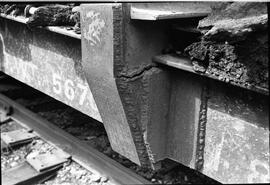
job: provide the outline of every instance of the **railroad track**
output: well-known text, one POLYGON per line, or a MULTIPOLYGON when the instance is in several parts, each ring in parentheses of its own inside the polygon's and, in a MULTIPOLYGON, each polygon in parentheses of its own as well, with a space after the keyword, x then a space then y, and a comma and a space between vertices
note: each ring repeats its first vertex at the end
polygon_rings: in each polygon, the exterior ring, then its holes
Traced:
MULTIPOLYGON (((59 153, 55 154, 46 154, 45 160, 50 155, 53 161, 32 161, 30 157, 26 158, 28 163, 21 164, 20 167, 15 167, 6 171, 2 172, 3 184, 29 184, 41 180, 47 179, 63 166, 63 163, 67 162, 70 158, 85 168, 106 177, 111 183, 122 184, 147 184, 151 183, 130 170, 124 167, 113 160, 72 136, 61 129, 22 106, 0 93, 1 116, 6 118, 4 122, 2 119, 2 123, 6 124, 12 120, 22 125, 24 127, 29 129, 25 130, 14 130, 13 132, 21 132, 21 138, 17 138, 15 145, 24 143, 36 137, 39 137, 48 143, 57 146, 59 153), (28 177, 20 175, 22 171, 27 171, 28 177), (46 165, 42 167, 36 167, 41 164, 46 165), (28 166, 35 166, 35 170, 34 170, 28 166), (28 132, 29 130, 33 130, 33 132, 28 132), (28 139, 24 138, 24 134, 28 139), (53 160, 56 158, 61 160, 53 160)), ((15 142, 10 142, 6 148, 11 146, 10 144, 15 142)), ((39 157, 44 159, 44 156, 39 157)), ((1 138, 2 140, 2 133, 1 138)))

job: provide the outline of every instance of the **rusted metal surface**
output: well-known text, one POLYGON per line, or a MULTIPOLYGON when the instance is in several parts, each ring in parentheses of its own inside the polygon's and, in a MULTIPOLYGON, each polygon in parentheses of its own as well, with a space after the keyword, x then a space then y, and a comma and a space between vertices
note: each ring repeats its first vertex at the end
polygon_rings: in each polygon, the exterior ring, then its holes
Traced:
MULTIPOLYGON (((192 66, 191 60, 190 59, 186 57, 168 54, 164 54, 166 55, 153 56, 153 61, 161 64, 176 68, 178 69, 187 71, 199 75, 213 79, 220 81, 221 81, 220 79, 213 75, 205 73, 199 73, 195 72, 192 66)), ((227 81, 222 81, 223 83, 227 83, 232 85, 237 86, 242 88, 251 90, 257 92, 267 95, 269 95, 269 90, 264 88, 261 88, 257 86, 244 86, 240 84, 236 83, 232 82, 234 81, 225 82, 227 81)))
POLYGON ((205 141, 207 118, 207 110, 209 94, 208 94, 209 89, 208 84, 204 83, 202 87, 201 96, 201 103, 200 107, 198 124, 197 139, 196 154, 195 165, 195 169, 199 171, 201 171, 203 167, 204 161, 204 157, 205 141))
MULTIPOLYGON (((177 69, 169 68, 171 81, 170 112, 170 118, 165 133, 167 149, 163 153, 164 158, 168 157, 185 165, 200 171, 205 174, 223 183, 264 183, 269 182, 269 113, 268 96, 242 88, 207 78, 203 79, 200 75, 195 75, 191 69, 189 63, 185 63, 187 59, 177 59, 171 56, 154 58, 155 61, 181 69, 183 71, 177 69)), ((159 141, 163 142, 160 137, 159 141)))
POLYGON ((162 157, 165 146, 164 134, 168 117, 169 92, 170 84, 168 82, 169 78, 167 72, 159 68, 156 68, 154 63, 152 62, 151 57, 158 54, 168 43, 168 39, 166 36, 165 31, 168 24, 165 22, 143 22, 130 19, 130 4, 123 4, 122 19, 120 23, 121 29, 116 29, 114 49, 115 47, 114 62, 114 74, 119 95, 124 108, 128 124, 131 130, 133 139, 138 153, 141 165, 154 167, 153 164, 157 161, 154 159, 162 157))
POLYGON ((170 119, 166 129, 167 139, 166 141, 167 149, 164 154, 164 158, 168 157, 185 165, 200 171, 204 174, 223 183, 265 183, 269 182, 269 113, 268 96, 243 89, 209 79, 201 79, 197 76, 191 73, 181 71, 177 71, 176 75, 172 75, 172 91, 170 110, 170 119))
MULTIPOLYGON (((43 29, 48 30, 53 32, 58 33, 62 35, 64 35, 78 39, 82 38, 80 34, 77 34, 73 31, 65 29, 68 27, 61 27, 51 26, 47 26, 40 29, 43 29)), ((0 17, 1 17, 18 22, 25 24, 26 24, 26 23, 28 19, 22 16, 16 16, 6 15, 2 13, 0 13, 0 17)))
POLYGON ((167 42, 164 32, 166 22, 154 24, 149 21, 147 24, 131 20, 129 16, 130 12, 130 4, 91 4, 89 5, 82 5, 81 23, 82 27, 82 48, 83 66, 90 88, 91 88, 111 143, 113 149, 122 155, 128 158, 139 165, 148 166, 156 162, 154 155, 160 157, 164 154, 159 150, 164 150, 165 146, 165 142, 159 142, 163 137, 167 119, 169 99, 169 86, 167 73, 162 70, 155 67, 151 60, 152 56, 160 52, 167 42))
POLYGON ((228 89, 228 87, 223 87, 219 84, 212 82, 211 87, 210 97, 208 102, 206 131, 205 140, 204 166, 202 172, 207 175, 223 183, 265 183, 270 182, 269 166, 270 162, 269 147, 269 115, 268 111, 269 107, 268 102, 268 96, 264 96, 245 91, 238 88, 228 89))
POLYGON ((165 158, 170 158, 192 168, 196 169, 209 176, 224 183, 269 182, 269 118, 267 101, 269 92, 262 89, 251 87, 254 92, 225 83, 210 79, 215 77, 204 75, 195 75, 191 63, 184 58, 175 57, 170 55, 155 57, 154 61, 179 69, 174 69, 155 64, 151 61, 152 56, 159 54, 162 48, 168 44, 165 34, 166 22, 143 22, 130 20, 130 4, 85 4, 81 5, 82 41, 82 62, 80 58, 80 42, 63 36, 57 37, 52 33, 43 30, 33 33, 17 23, 6 22, 1 28, 0 53, 2 70, 22 81, 35 87, 54 97, 103 122, 114 150, 138 164, 152 166, 158 161, 165 158), (79 83, 89 85, 89 102, 82 105, 79 83), (14 37, 19 33, 23 33, 24 37, 14 37), (12 29, 15 24, 20 32, 12 29), (13 40, 16 44, 8 45, 13 40), (76 85, 78 90, 72 90, 76 85))
POLYGON ((100 121, 102 121, 91 92, 83 73, 81 63, 81 51, 80 40, 75 39, 47 31, 39 29, 31 31, 23 24, 12 21, 10 21, 0 18, 0 22, 1 26, 0 31, 0 42, 3 48, 0 52, 2 71, 7 74, 63 102, 100 121))

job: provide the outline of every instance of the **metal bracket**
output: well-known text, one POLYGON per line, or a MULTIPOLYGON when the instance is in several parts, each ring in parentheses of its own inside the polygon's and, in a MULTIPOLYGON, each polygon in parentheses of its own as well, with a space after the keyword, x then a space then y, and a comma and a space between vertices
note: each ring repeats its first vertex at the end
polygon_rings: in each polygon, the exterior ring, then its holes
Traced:
POLYGON ((57 170, 58 170, 62 167, 58 166, 49 170, 45 171, 41 173, 38 172, 34 169, 26 162, 23 162, 23 163, 6 171, 2 172, 2 183, 3 185, 26 184, 35 184, 42 183, 56 174, 57 170))
POLYGON ((48 152, 44 154, 40 154, 36 156, 34 156, 28 155, 26 158, 27 162, 36 170, 39 172, 41 172, 52 168, 62 164, 68 161, 68 158, 70 158, 70 155, 68 155, 64 152, 59 150, 55 150, 57 151, 50 153, 48 152))
POLYGON ((1 140, 7 144, 9 146, 13 146, 30 142, 35 138, 38 136, 36 134, 27 132, 25 129, 20 129, 15 131, 5 132, 1 133, 1 140))

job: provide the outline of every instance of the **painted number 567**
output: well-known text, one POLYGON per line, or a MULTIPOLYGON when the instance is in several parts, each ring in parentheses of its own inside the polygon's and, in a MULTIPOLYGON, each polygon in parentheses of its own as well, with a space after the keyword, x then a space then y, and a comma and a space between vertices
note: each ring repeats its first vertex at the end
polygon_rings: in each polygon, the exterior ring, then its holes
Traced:
POLYGON ((87 86, 83 85, 79 83, 75 86, 73 81, 69 79, 65 79, 63 80, 60 75, 56 74, 53 74, 53 89, 54 93, 59 94, 59 95, 64 94, 66 98, 73 102, 74 98, 79 96, 79 104, 82 105, 83 105, 87 94, 87 86), (76 89, 80 89, 80 92, 75 91, 76 89), (80 94, 79 95, 75 95, 76 92, 80 94))

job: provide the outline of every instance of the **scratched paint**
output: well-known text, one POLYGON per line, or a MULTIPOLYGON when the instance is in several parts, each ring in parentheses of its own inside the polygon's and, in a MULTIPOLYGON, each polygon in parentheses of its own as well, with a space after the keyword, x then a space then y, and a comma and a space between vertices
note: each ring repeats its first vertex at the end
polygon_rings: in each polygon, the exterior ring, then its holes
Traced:
POLYGON ((100 13, 92 11, 89 11, 84 18, 85 20, 83 21, 87 21, 89 23, 87 27, 83 28, 83 32, 82 32, 85 39, 89 41, 90 45, 93 46, 99 44, 101 41, 101 33, 103 29, 105 26, 105 21, 100 17, 100 13))
POLYGON ((208 108, 207 113, 206 140, 204 166, 203 173, 223 183, 270 183, 269 176, 270 178, 269 169, 269 130, 265 129, 247 121, 231 115, 227 113, 216 110, 210 105, 211 108, 208 108))
POLYGON ((80 43, 73 43, 72 38, 65 38, 59 39, 59 34, 56 38, 54 34, 44 30, 37 34, 29 32, 24 25, 17 23, 11 23, 12 25, 7 27, 3 32, 0 32, 4 45, 5 46, 3 50, 4 60, 2 63, 3 71, 7 74, 29 85, 78 110, 100 121, 102 121, 91 91, 85 78, 82 72, 78 71, 78 67, 74 67, 80 65, 80 43), (16 35, 16 39, 14 39, 14 28, 21 31, 22 35, 16 35), (29 36, 27 40, 25 34, 29 36), (12 46, 16 44, 16 48, 12 46))

